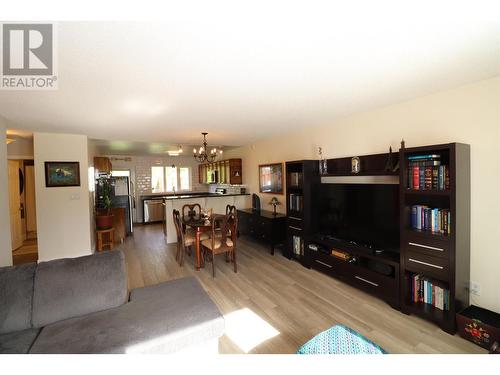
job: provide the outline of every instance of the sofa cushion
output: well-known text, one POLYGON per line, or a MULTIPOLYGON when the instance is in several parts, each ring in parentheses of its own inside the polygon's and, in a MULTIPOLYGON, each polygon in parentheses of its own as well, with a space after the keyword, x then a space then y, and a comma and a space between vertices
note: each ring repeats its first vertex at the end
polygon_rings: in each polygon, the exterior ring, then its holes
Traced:
POLYGON ((77 258, 62 259, 39 263, 35 275, 32 322, 34 327, 41 327, 58 321, 112 308, 119 306, 126 302, 127 296, 124 256, 121 251, 110 251, 77 258))
POLYGON ((0 334, 27 329, 31 328, 32 301, 34 277, 36 264, 34 263, 11 267, 4 267, 0 268, 0 334))
POLYGON ((133 291, 131 301, 121 307, 55 323, 44 328, 30 351, 32 353, 166 353, 174 352, 194 344, 221 337, 224 329, 224 320, 218 309, 197 281, 193 278, 185 278, 133 291))
POLYGON ((40 330, 38 329, 29 329, 25 330, 0 335, 0 354, 27 354, 32 344, 35 340, 40 330))

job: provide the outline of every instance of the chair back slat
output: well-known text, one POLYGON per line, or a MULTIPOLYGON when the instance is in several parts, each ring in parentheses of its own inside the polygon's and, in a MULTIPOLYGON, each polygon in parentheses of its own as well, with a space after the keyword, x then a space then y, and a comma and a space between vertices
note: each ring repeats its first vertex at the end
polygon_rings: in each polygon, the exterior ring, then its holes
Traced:
POLYGON ((182 209, 182 213, 183 217, 187 216, 191 217, 200 216, 201 214, 201 205, 197 203, 193 204, 187 204, 183 205, 182 209))
POLYGON ((177 235, 177 239, 179 243, 184 244, 184 233, 181 219, 179 211, 174 209, 173 212, 173 219, 175 226, 177 235))
POLYGON ((216 237, 216 231, 220 234, 221 246, 226 246, 226 242, 229 233, 234 247, 236 244, 236 237, 238 221, 237 216, 235 212, 224 215, 218 215, 212 218, 212 242, 214 242, 216 237))

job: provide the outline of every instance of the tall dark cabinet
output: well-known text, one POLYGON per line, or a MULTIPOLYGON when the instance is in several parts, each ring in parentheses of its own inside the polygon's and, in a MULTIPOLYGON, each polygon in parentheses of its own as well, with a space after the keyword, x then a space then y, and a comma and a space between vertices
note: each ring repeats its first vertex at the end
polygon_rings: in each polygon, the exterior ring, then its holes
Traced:
POLYGON ((283 251, 283 255, 288 258, 297 260, 306 267, 310 267, 309 261, 305 249, 316 225, 315 223, 316 219, 313 210, 317 196, 317 191, 320 180, 318 160, 303 160, 297 161, 286 162, 286 197, 287 219, 287 236, 286 245, 283 251))
POLYGON ((403 312, 417 315, 434 322, 447 332, 452 334, 456 332, 455 313, 469 304, 470 250, 470 145, 456 143, 451 143, 424 147, 404 148, 400 150, 400 234, 401 294, 401 308, 403 312))

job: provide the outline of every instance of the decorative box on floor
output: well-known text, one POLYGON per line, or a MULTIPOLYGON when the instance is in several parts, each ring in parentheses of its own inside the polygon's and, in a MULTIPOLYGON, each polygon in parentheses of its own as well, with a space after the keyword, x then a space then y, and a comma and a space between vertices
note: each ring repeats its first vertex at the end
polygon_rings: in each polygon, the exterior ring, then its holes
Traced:
POLYGON ((486 349, 490 350, 495 342, 500 342, 500 314, 472 305, 457 314, 457 325, 460 336, 486 349))
POLYGON ((386 351, 359 333, 343 325, 335 325, 329 329, 318 334, 302 346, 297 352, 297 354, 386 354, 386 351))

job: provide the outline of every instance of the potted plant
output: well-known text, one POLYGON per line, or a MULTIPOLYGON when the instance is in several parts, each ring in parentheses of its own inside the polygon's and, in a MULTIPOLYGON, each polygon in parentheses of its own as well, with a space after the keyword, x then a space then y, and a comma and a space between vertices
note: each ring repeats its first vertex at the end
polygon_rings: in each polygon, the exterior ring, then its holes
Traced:
POLYGON ((113 216, 111 213, 111 194, 112 184, 111 179, 107 176, 102 176, 97 179, 97 191, 98 197, 96 207, 96 217, 95 217, 97 229, 108 229, 113 227, 113 216))

